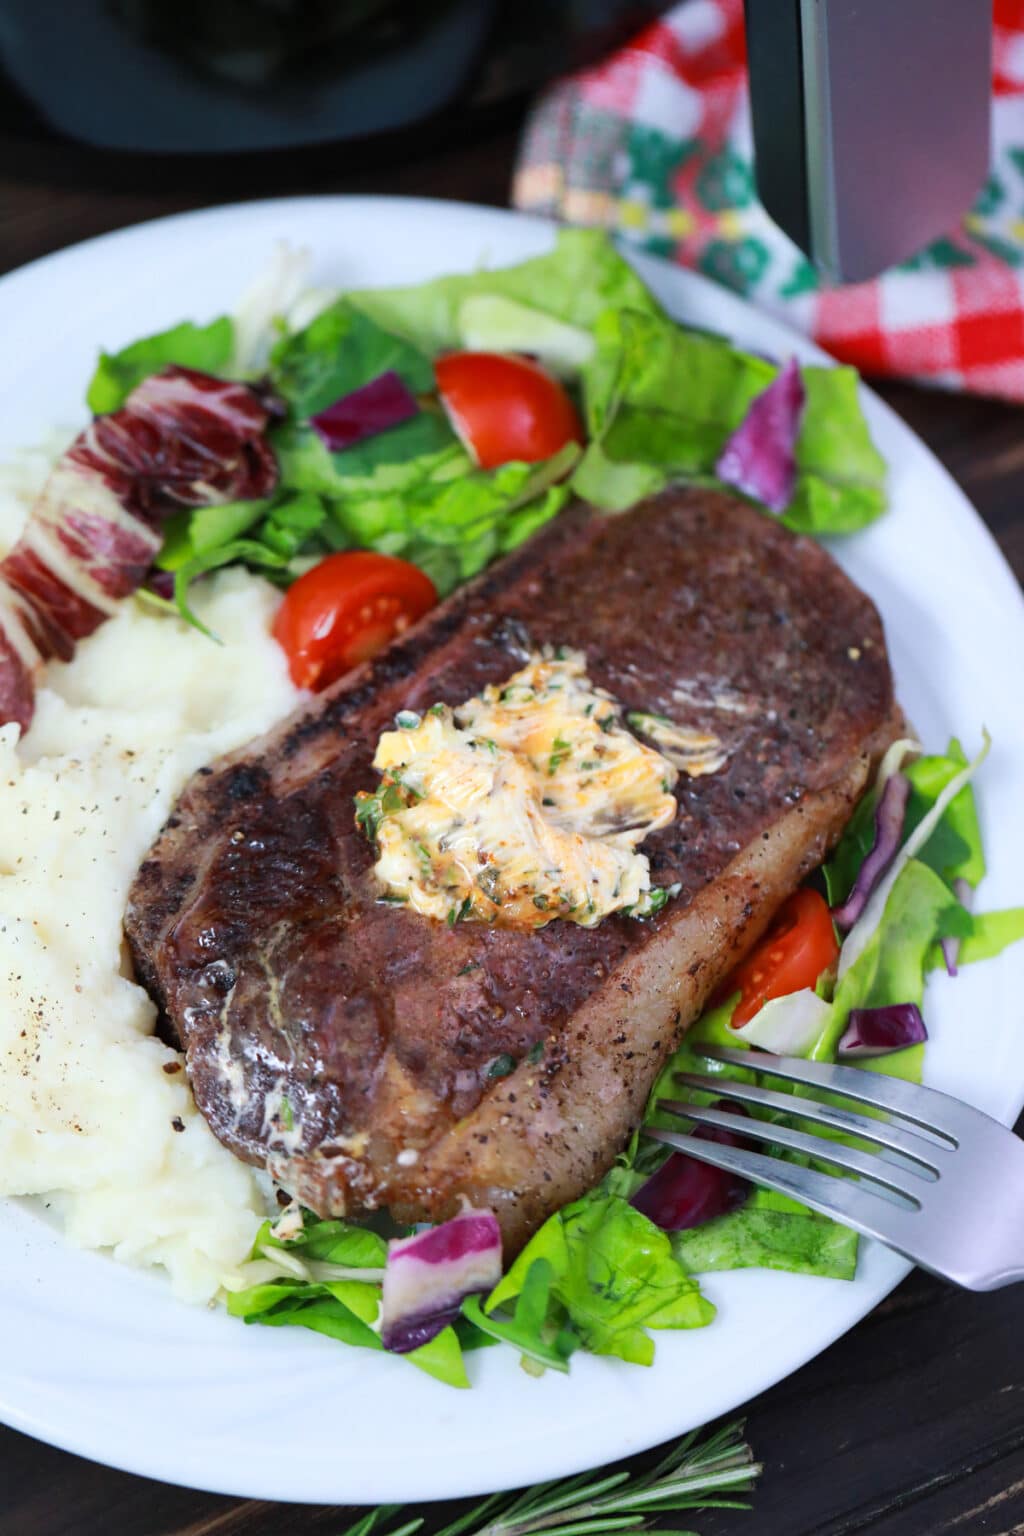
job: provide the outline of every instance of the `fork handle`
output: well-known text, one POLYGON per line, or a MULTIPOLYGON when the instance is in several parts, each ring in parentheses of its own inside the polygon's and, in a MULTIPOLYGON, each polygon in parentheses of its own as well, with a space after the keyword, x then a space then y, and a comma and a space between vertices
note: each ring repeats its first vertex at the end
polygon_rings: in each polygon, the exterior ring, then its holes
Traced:
MULTIPOLYGON (((957 1169, 953 1199, 946 1213, 950 1230, 957 1233, 957 1250, 964 1257, 949 1277, 975 1291, 989 1291, 1024 1280, 1024 1141, 1002 1127, 992 1127, 996 1134, 986 1148, 985 1163, 957 1169)), ((962 1149, 957 1160, 966 1155, 962 1149)))
POLYGON ((990 1291, 1024 1280, 1024 1200, 1013 1225, 1001 1226, 992 1233, 990 1245, 986 1244, 984 1254, 970 1278, 963 1281, 970 1289, 978 1291, 990 1291))

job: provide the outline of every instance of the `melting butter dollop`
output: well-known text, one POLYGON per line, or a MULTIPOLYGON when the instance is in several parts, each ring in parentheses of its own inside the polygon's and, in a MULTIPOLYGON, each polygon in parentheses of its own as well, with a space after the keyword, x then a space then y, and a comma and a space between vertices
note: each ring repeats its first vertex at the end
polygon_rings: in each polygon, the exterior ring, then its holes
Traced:
POLYGON ((588 680, 584 653, 563 649, 534 654, 512 677, 453 709, 437 704, 422 717, 405 712, 379 741, 373 765, 383 776, 378 791, 357 795, 357 821, 377 845, 375 873, 385 899, 404 903, 423 915, 450 923, 472 919, 512 926, 540 927, 558 917, 590 928, 615 911, 639 917, 658 911, 678 888, 651 888, 649 859, 637 850, 646 836, 672 822, 678 808, 672 793, 679 771, 668 756, 638 740, 623 724, 621 705, 588 680))

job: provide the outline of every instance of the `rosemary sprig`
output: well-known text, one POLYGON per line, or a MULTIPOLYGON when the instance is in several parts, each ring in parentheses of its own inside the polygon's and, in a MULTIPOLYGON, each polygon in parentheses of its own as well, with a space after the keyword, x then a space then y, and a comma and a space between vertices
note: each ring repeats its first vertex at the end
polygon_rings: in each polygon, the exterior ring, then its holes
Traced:
MULTIPOLYGON (((651 1470, 637 1477, 627 1470, 579 1476, 540 1484, 519 1492, 495 1494, 474 1505, 432 1536, 529 1536, 540 1531, 546 1536, 594 1536, 606 1532, 648 1529, 651 1518, 659 1513, 706 1508, 743 1508, 762 1469, 743 1439, 743 1422, 728 1424, 702 1439, 702 1430, 689 1433, 651 1470)), ((383 1506, 370 1512, 344 1532, 345 1536, 411 1536, 425 1524, 423 1517, 383 1529, 402 1506, 383 1506)), ((662 1531, 662 1536, 691 1536, 695 1533, 662 1531)))

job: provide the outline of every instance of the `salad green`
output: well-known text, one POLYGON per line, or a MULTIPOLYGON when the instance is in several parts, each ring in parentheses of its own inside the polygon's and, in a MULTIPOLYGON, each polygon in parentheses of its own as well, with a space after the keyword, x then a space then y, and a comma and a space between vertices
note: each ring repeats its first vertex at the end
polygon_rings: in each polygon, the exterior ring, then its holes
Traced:
MULTIPOLYGON (((609 240, 595 231, 563 230, 551 252, 512 267, 441 278, 407 287, 338 294, 301 328, 280 321, 265 381, 284 409, 270 435, 281 477, 272 497, 184 511, 169 523, 159 565, 172 576, 178 610, 188 614, 188 585, 207 571, 239 562, 285 585, 327 552, 359 546, 401 556, 419 565, 446 594, 555 517, 574 492, 613 513, 676 480, 712 485, 723 446, 779 370, 772 360, 736 349, 724 338, 673 323, 609 240), (569 382, 588 437, 541 462, 480 470, 454 431, 436 391, 433 362, 445 350, 464 347, 532 353, 569 382), (330 449, 309 419, 387 371, 395 371, 421 407, 415 416, 339 451, 330 449)), ((654 1358, 653 1331, 706 1326, 715 1314, 695 1275, 753 1265, 846 1279, 856 1271, 858 1237, 779 1194, 756 1190, 740 1206, 681 1232, 664 1232, 630 1202, 672 1154, 639 1134, 598 1187, 548 1219, 488 1297, 468 1296, 456 1321, 406 1357, 414 1366, 453 1386, 468 1386, 464 1351, 502 1341, 517 1348, 528 1370, 565 1369, 577 1348, 646 1365, 654 1358)), ((819 980, 807 1055, 833 1061, 850 1009, 923 1001, 926 974, 942 964, 941 939, 958 938, 960 964, 989 957, 1024 936, 1024 909, 972 915, 963 904, 961 882, 977 887, 985 868, 973 788, 966 778, 951 799, 947 792, 969 764, 955 739, 944 753, 919 756, 904 767, 911 791, 902 835, 920 842, 858 921, 848 963, 819 980)), ((377 1325, 387 1244, 376 1231, 303 1213, 298 1229, 261 1227, 247 1263, 227 1281, 229 1312, 250 1325, 307 1328, 360 1348, 382 1349, 377 1325)), ((806 401, 793 451, 798 475, 782 521, 801 533, 838 534, 862 528, 886 508, 885 465, 870 439, 852 369, 802 368, 806 401)), ((205 326, 187 322, 100 359, 86 397, 94 412, 115 410, 142 378, 170 363, 229 374, 235 352, 235 323, 223 315, 205 326)), ((746 1074, 700 1055, 707 1044, 750 1045, 731 1025, 735 997, 708 1009, 664 1068, 651 1096, 645 1123, 679 1127, 659 1103, 686 1097, 678 1073, 746 1074)), ((821 875, 833 907, 847 898, 873 842, 877 790, 865 795, 821 875)), ((922 1046, 865 1062, 869 1069, 920 1078, 922 1046)))
POLYGON ((169 364, 175 364, 214 374, 224 374, 228 369, 234 353, 235 329, 231 317, 221 316, 203 327, 187 321, 165 331, 132 343, 115 354, 102 352, 87 390, 86 401, 94 415, 119 409, 133 389, 146 378, 169 364))
MULTIPOLYGON (((687 329, 660 315, 623 309, 604 312, 595 325, 596 349, 581 373, 590 446, 577 474, 577 489, 602 508, 620 510, 674 478, 711 482, 725 442, 740 424, 751 403, 776 377, 779 368, 764 358, 738 350, 721 338, 687 329)), ((807 399, 795 448, 798 475, 794 495, 781 519, 796 532, 845 533, 861 529, 885 509, 885 465, 870 439, 857 396, 858 377, 853 369, 806 367, 801 370, 807 399)))
MULTIPOLYGON (((565 229, 550 252, 514 266, 443 277, 407 287, 341 293, 297 330, 281 319, 264 380, 287 410, 270 435, 281 473, 276 493, 261 502, 200 509, 173 518, 159 566, 176 574, 175 599, 185 617, 189 582, 223 565, 244 564, 284 586, 317 559, 337 549, 368 547, 418 563, 444 595, 530 536, 577 494, 608 510, 623 510, 673 480, 712 483, 718 454, 754 398, 779 372, 775 364, 714 335, 675 324, 603 232, 565 229), (568 380, 586 422, 588 441, 581 458, 574 444, 540 464, 507 463, 497 470, 479 470, 450 425, 436 391, 433 364, 439 353, 466 346, 531 353, 568 380), (417 416, 341 451, 330 451, 309 418, 389 370, 396 372, 421 405, 417 416)), ((854 370, 803 368, 806 403, 796 450, 798 482, 782 521, 801 531, 838 534, 861 528, 885 507, 884 465, 873 445, 860 408, 854 370)), ((189 321, 100 358, 86 397, 93 411, 115 410, 142 378, 172 362, 224 375, 235 372, 235 322, 223 315, 204 327, 189 321)))

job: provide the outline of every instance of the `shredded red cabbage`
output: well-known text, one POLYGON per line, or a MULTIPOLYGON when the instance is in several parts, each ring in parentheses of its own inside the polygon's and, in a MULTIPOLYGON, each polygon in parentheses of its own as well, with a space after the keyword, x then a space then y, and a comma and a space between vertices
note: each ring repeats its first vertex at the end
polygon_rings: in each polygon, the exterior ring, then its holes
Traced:
POLYGON ((789 359, 769 386, 752 401, 742 422, 726 443, 716 465, 718 478, 761 503, 776 514, 782 513, 792 499, 796 477, 795 451, 806 395, 799 367, 795 359, 789 359))
POLYGON ((490 1292, 500 1279, 502 1263, 501 1233, 492 1211, 468 1209, 451 1220, 389 1244, 382 1291, 382 1344, 391 1352, 406 1353, 429 1341, 458 1317, 462 1302, 469 1295, 490 1292))
MULTIPOLYGON (((961 940, 958 936, 948 936, 939 941, 947 973, 952 979, 958 975, 957 964, 961 940)), ((956 878, 952 885, 954 894, 964 909, 970 912, 973 900, 973 890, 967 881, 961 878, 956 878)))
POLYGON ((417 401, 397 372, 388 370, 357 389, 341 397, 309 420, 311 425, 330 450, 341 451, 400 424, 418 414, 419 408, 417 401))
POLYGON ((854 884, 844 903, 832 909, 833 919, 842 930, 850 930, 861 916, 872 893, 898 851, 910 792, 910 782, 904 774, 896 772, 887 779, 878 800, 874 815, 874 836, 872 846, 862 864, 854 884))
POLYGON ((846 1027, 836 1049, 840 1057, 847 1056, 870 1057, 888 1054, 927 1041, 928 1035, 919 1007, 911 1002, 870 1008, 852 1009, 846 1027))
MULTIPOLYGON (((749 1182, 730 1172, 704 1163, 681 1152, 672 1152, 664 1164, 632 1197, 631 1204, 664 1231, 687 1230, 731 1211, 744 1203, 752 1191, 749 1182)), ((693 1133, 694 1137, 736 1147, 750 1146, 746 1139, 728 1130, 701 1125, 693 1133)), ((742 1106, 719 1101, 713 1106, 741 1114, 747 1113, 742 1106)))

